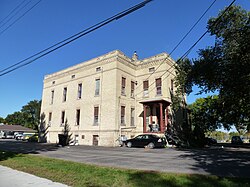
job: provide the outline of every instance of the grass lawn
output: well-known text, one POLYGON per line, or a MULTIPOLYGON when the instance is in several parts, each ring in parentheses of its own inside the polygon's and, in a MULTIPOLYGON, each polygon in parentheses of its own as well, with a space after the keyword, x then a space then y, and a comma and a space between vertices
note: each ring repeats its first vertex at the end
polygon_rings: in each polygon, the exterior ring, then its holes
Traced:
POLYGON ((11 168, 29 173, 58 182, 66 184, 70 186, 77 186, 82 187, 87 186, 98 187, 105 186, 110 187, 114 186, 125 187, 155 187, 159 186, 170 187, 184 187, 188 186, 192 187, 196 186, 199 187, 208 186, 206 187, 215 186, 222 187, 233 186, 241 186, 243 187, 250 186, 250 179, 232 178, 223 178, 215 176, 196 175, 178 174, 173 174, 157 172, 130 170, 96 166, 92 165, 60 160, 24 154, 18 154, 0 151, 0 165, 6 166, 11 168))

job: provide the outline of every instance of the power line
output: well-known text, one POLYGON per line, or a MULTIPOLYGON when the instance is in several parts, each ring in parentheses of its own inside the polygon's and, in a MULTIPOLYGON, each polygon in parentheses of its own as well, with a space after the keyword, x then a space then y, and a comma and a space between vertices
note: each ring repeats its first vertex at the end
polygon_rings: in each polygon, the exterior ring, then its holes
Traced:
POLYGON ((70 37, 47 48, 23 60, 4 69, 0 71, 1 72, 0 76, 6 75, 7 74, 20 68, 32 63, 33 62, 44 56, 49 54, 58 49, 84 36, 108 24, 113 21, 120 19, 125 16, 143 7, 150 2, 154 0, 144 0, 144 1, 136 5, 117 14, 86 29, 74 35, 70 36, 70 37), (26 61, 29 60, 28 62, 24 63, 22 63, 26 61))
POLYGON ((13 22, 7 27, 3 30, 0 32, 0 36, 1 35, 8 29, 12 26, 23 17, 29 12, 37 5, 42 1, 40 0, 36 3, 21 15, 13 22))
POLYGON ((20 4, 15 7, 7 16, 0 21, 0 24, 5 20, 14 12, 27 0, 23 0, 20 4))
MULTIPOLYGON (((191 32, 195 27, 201 20, 210 9, 214 4, 215 4, 216 0, 214 0, 210 5, 205 11, 199 18, 195 23, 189 30, 176 45, 168 55, 163 61, 163 62, 158 65, 153 72, 149 75, 147 79, 149 79, 160 67, 166 60, 170 60, 168 59, 171 55, 179 46, 184 40, 191 32)), ((170 69, 176 65, 174 64, 170 66, 170 69)), ((172 63, 171 60, 170 62, 172 63)))
MULTIPOLYGON (((5 25, 11 20, 12 20, 13 16, 14 17, 21 11, 30 3, 31 3, 31 0, 18 9, 14 9, 18 11, 14 12, 16 11, 11 11, 15 14, 13 15, 7 20, 1 24, 0 28, 1 28, 5 25)), ((27 0, 23 1, 23 4, 25 1, 27 0)), ((20 6, 22 4, 21 2, 20 6)))
MULTIPOLYGON (((170 69, 171 69, 177 65, 178 65, 178 63, 182 60, 186 58, 191 51, 198 43, 209 31, 208 28, 199 38, 180 58, 175 62, 177 63, 173 63, 173 65, 169 67, 167 71, 161 75, 161 77, 166 74, 166 73, 170 71, 170 69)), ((229 9, 234 3, 237 0, 233 0, 230 4, 223 12, 216 20, 213 24, 212 26, 216 26, 218 22, 218 20, 220 20, 229 9)), ((154 84, 155 83, 153 83, 149 85, 149 87, 154 84)), ((163 61, 164 62, 166 60, 168 60, 168 57, 163 61)), ((156 70, 149 76, 149 77, 154 73, 155 73, 156 70)), ((162 66, 162 62, 158 67, 158 69, 161 64, 162 66)), ((171 70, 170 74, 172 72, 171 70)))

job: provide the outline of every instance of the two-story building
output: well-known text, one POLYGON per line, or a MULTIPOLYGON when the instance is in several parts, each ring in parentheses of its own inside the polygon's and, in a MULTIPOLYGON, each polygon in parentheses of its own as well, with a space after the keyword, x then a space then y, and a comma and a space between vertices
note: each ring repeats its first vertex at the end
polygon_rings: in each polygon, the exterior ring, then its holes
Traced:
POLYGON ((117 146, 119 142, 117 140, 122 136, 130 138, 140 133, 152 132, 157 133, 163 133, 171 123, 169 119, 170 106, 171 102, 171 93, 174 89, 173 79, 175 75, 174 67, 175 61, 166 53, 162 53, 145 59, 139 60, 136 52, 131 59, 120 51, 116 50, 106 54, 58 72, 45 76, 44 82, 41 113, 45 115, 45 124, 49 126, 47 137, 48 142, 54 143, 58 142, 58 134, 61 134, 66 121, 70 127, 70 131, 75 139, 79 144, 86 145, 117 146))

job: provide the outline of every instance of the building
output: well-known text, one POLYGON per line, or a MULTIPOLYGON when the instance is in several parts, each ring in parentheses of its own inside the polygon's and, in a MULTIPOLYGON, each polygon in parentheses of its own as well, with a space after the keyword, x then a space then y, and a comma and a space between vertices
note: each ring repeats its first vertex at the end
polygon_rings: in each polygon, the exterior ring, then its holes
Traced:
POLYGON ((0 123, 0 138, 14 138, 16 134, 21 133, 31 133, 35 134, 36 131, 32 129, 19 125, 8 125, 0 123))
POLYGON ((171 100, 171 94, 174 89, 173 79, 175 75, 174 67, 175 61, 166 53, 162 53, 139 61, 136 52, 131 59, 118 50, 116 50, 106 54, 55 73, 45 76, 44 81, 41 112, 45 116, 44 122, 48 127, 47 141, 53 143, 58 142, 58 134, 62 133, 63 128, 66 122, 70 127, 73 139, 80 144, 85 145, 115 146, 119 144, 119 137, 123 137, 130 138, 140 133, 150 132, 161 133, 163 134, 170 124, 169 116, 171 100))

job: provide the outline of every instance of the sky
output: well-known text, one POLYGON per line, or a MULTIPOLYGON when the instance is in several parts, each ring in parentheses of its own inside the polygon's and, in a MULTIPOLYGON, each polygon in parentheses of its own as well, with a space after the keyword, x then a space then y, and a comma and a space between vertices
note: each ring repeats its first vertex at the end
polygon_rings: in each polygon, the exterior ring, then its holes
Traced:
MULTIPOLYGON (((87 35, 40 59, 29 65, 5 75, 0 76, 0 117, 4 117, 19 110, 31 100, 39 100, 42 98, 43 81, 45 75, 53 73, 96 57, 117 49, 131 57, 136 50, 140 60, 164 52, 169 53, 200 17, 211 4, 213 0, 154 0, 141 9, 123 18, 113 22, 87 35)), ((144 0, 76 0, 72 1, 66 0, 0 0, 0 71, 7 67, 16 63, 54 44, 134 5, 144 0), (11 18, 11 16, 4 20, 10 13, 16 7, 23 2, 28 5, 11 18), (11 20, 3 26, 3 22, 9 19, 11 20), (36 3, 38 3, 35 7, 31 9, 36 3), (30 8, 31 10, 25 14, 30 8)), ((208 19, 217 15, 225 6, 229 5, 231 1, 227 0, 217 0, 211 8, 199 23, 177 49, 172 53, 171 57, 176 60, 184 54, 198 39, 205 32, 208 19)), ((214 38, 207 34, 191 52, 187 58, 196 58, 198 50, 214 44, 214 38)), ((235 4, 241 5, 245 9, 250 11, 250 0, 237 0, 235 4)), ((205 95, 194 95, 198 92, 196 87, 195 92, 188 96, 188 103, 194 102, 196 98, 204 96, 205 95)))

